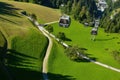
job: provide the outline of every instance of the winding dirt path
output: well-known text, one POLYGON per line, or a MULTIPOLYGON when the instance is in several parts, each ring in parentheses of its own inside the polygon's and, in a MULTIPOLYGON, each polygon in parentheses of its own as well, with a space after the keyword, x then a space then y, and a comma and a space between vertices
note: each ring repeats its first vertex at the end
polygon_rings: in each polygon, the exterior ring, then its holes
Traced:
POLYGON ((60 21, 52 21, 54 22, 45 23, 45 25, 47 25, 59 22, 60 21))
POLYGON ((45 29, 44 29, 42 25, 41 27, 37 21, 34 22, 34 23, 44 35, 48 38, 49 42, 48 46, 45 57, 44 57, 42 71, 44 80, 48 80, 47 71, 48 73, 48 63, 49 55, 50 55, 53 43, 51 38, 47 33, 45 29))
POLYGON ((47 35, 43 30, 44 35, 48 38, 49 42, 49 44, 47 49, 46 54, 43 61, 43 68, 42 73, 43 71, 43 76, 44 80, 48 80, 47 74, 48 70, 48 61, 49 57, 52 47, 53 43, 51 37, 50 39, 49 35, 47 35))

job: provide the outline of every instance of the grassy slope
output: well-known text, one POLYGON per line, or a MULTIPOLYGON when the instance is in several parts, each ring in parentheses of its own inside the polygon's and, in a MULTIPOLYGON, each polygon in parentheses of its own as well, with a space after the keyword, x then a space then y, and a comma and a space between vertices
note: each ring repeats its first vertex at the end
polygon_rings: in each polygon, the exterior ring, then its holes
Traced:
POLYGON ((32 24, 27 18, 20 15, 16 13, 15 9, 14 8, 13 10, 14 6, 9 4, 5 2, 0 2, 0 3, 2 7, 0 7, 0 30, 4 35, 6 38, 8 42, 8 48, 7 53, 6 64, 7 64, 10 71, 10 73, 15 79, 20 80, 24 80, 29 79, 27 80, 41 79, 42 77, 41 72, 42 62, 44 55, 48 40, 47 42, 47 40, 32 24))
POLYGON ((101 62, 115 67, 120 68, 120 64, 118 64, 118 62, 114 60, 114 59, 110 53, 114 50, 119 50, 120 48, 120 44, 116 44, 119 42, 120 42, 120 35, 118 34, 110 34, 104 33, 103 29, 99 28, 98 36, 96 37, 96 41, 94 41, 90 40, 91 36, 90 33, 91 29, 92 28, 88 27, 89 28, 85 27, 77 22, 73 20, 72 21, 71 26, 68 28, 63 28, 58 26, 58 24, 59 23, 53 24, 54 30, 53 34, 55 34, 55 35, 59 32, 64 32, 66 34, 67 38, 71 39, 73 41, 67 41, 66 43, 70 44, 71 45, 77 45, 81 47, 85 47, 84 48, 88 49, 87 52, 88 53, 90 57, 96 58, 96 60, 101 62))
POLYGON ((57 79, 62 80, 119 80, 120 78, 120 73, 116 72, 113 71, 97 65, 93 63, 87 62, 74 62, 70 60, 69 59, 69 58, 65 55, 63 47, 58 44, 59 43, 54 42, 54 43, 51 54, 49 60, 49 65, 48 63, 49 69, 49 76, 50 80, 59 80, 57 79))
POLYGON ((45 51, 46 51, 47 43, 47 42, 46 38, 37 31, 35 30, 37 29, 31 29, 28 34, 27 36, 23 37, 18 37, 18 36, 13 38, 12 41, 12 49, 9 50, 9 53, 12 53, 7 56, 9 56, 8 58, 8 62, 11 69, 10 71, 12 72, 12 71, 16 72, 12 74, 17 76, 13 76, 18 79, 16 80, 24 80, 28 79, 30 80, 39 79, 41 80, 42 78, 41 72, 42 70, 42 63, 45 51))
MULTIPOLYGON (((7 1, 7 0, 4 2, 6 2, 15 6, 16 7, 27 11, 27 12, 36 14, 38 18, 38 21, 41 23, 43 23, 55 21, 59 19, 60 13, 54 9, 49 8, 47 7, 34 4, 30 3, 17 2, 11 1, 7 1)), ((3 0, 0 0, 1 1, 5 1, 3 0)))

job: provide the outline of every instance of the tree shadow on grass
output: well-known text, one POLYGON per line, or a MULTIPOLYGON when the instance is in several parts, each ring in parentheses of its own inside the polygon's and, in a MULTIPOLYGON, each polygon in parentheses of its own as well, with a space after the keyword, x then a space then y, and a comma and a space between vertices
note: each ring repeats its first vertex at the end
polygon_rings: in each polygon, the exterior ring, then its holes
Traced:
POLYGON ((15 24, 19 24, 15 22, 6 18, 4 18, 0 16, 0 20, 3 21, 9 22, 15 24))
POLYGON ((72 78, 74 77, 68 75, 64 75, 58 74, 48 73, 48 76, 49 80, 76 80, 76 78, 72 78))
POLYGON ((11 73, 11 75, 13 79, 14 80, 43 80, 42 77, 42 73, 40 71, 36 71, 26 68, 21 68, 9 66, 6 67, 8 68, 10 75, 11 73))
POLYGON ((72 40, 66 37, 65 40, 66 41, 72 41, 72 40))
POLYGON ((14 50, 10 49, 8 50, 7 51, 7 56, 6 54, 7 63, 11 65, 25 66, 27 66, 27 64, 30 65, 31 63, 31 68, 34 63, 34 62, 28 61, 30 60, 37 61, 38 59, 34 57, 29 56, 22 53, 20 53, 14 50), (23 63, 24 63, 24 64, 23 65, 23 63))
POLYGON ((81 59, 76 59, 73 61, 78 62, 86 62, 97 61, 97 58, 93 57, 91 57, 91 54, 85 54, 86 58, 81 58, 83 59, 79 58, 81 59))
POLYGON ((14 8, 14 6, 10 4, 4 2, 0 2, 0 14, 5 15, 9 15, 13 16, 20 17, 16 11, 17 10, 21 10, 18 8, 14 8))
POLYGON ((113 38, 109 38, 103 39, 95 39, 95 41, 107 41, 115 39, 114 36, 113 38))
POLYGON ((90 62, 89 60, 85 59, 76 59, 73 61, 78 62, 87 62, 85 63, 90 62))
MULTIPOLYGON (((4 58, 6 54, 7 50, 7 46, 8 44, 6 39, 2 32, 0 30, 0 34, 1 36, 0 37, 3 38, 4 42, 4 45, 2 46, 0 46, 0 60, 3 61, 4 61, 4 58)), ((2 41, 2 43, 3 43, 3 42, 2 41)))
MULTIPOLYGON (((41 71, 42 70, 38 71, 32 70, 33 69, 28 67, 34 67, 32 63, 26 63, 28 64, 32 64, 28 66, 20 64, 18 63, 23 61, 27 58, 28 59, 36 59, 36 58, 23 54, 18 52, 14 50, 9 49, 8 52, 10 52, 6 55, 8 55, 8 63, 10 64, 6 65, 9 73, 11 74, 13 80, 43 80, 43 75, 41 71), (19 65, 22 66, 24 67, 19 67, 19 65)), ((64 75, 58 74, 48 73, 48 78, 51 78, 48 80, 75 80, 75 78, 72 78, 74 77, 68 75, 64 75)))
MULTIPOLYGON (((0 14, 3 15, 8 15, 17 17, 21 17, 19 13, 18 15, 18 12, 15 10, 21 10, 18 8, 14 8, 14 6, 10 4, 4 2, 0 2, 0 14)), ((4 17, 0 16, 0 20, 2 21, 6 21, 11 23, 18 24, 16 22, 4 17)))
POLYGON ((0 80, 9 80, 9 78, 8 78, 6 73, 3 69, 3 67, 1 61, 0 62, 0 80))
MULTIPOLYGON (((43 77, 43 75, 41 71, 34 71, 30 69, 24 68, 20 68, 8 66, 7 67, 10 73, 13 78, 13 80, 44 80, 43 77)), ((59 74, 50 73, 46 74, 48 75, 48 79, 51 80, 75 80, 75 78, 71 77, 73 76, 59 74)))
POLYGON ((87 52, 86 56, 90 59, 94 61, 97 61, 98 59, 99 58, 93 57, 92 58, 92 54, 88 54, 87 52))
POLYGON ((90 59, 84 59, 86 58, 80 59, 76 59, 73 61, 78 62, 84 62, 88 63, 92 61, 90 60, 95 61, 98 59, 94 57, 87 57, 90 59))
POLYGON ((7 65, 7 69, 10 74, 11 75, 13 80, 39 80, 37 79, 42 80, 42 77, 40 72, 34 71, 35 68, 36 70, 36 68, 40 70, 40 68, 38 66, 34 65, 39 59, 38 59, 34 57, 33 57, 23 54, 11 49, 7 50, 6 58, 7 62, 6 67, 7 65))
POLYGON ((21 53, 16 51, 17 50, 9 49, 6 51, 16 55, 27 57, 35 59, 37 59, 37 58, 27 55, 21 53))
POLYGON ((4 56, 5 58, 7 48, 5 44, 3 47, 0 47, 0 60, 3 61, 4 61, 4 56))

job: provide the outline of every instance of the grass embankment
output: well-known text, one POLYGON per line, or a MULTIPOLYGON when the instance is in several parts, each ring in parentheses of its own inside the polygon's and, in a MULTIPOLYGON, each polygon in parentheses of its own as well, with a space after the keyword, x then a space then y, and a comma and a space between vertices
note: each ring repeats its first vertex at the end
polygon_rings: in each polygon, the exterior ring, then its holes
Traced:
POLYGON ((69 59, 64 52, 64 48, 56 42, 54 42, 52 50, 49 58, 49 62, 48 66, 49 70, 49 75, 47 76, 51 79, 49 80, 59 80, 57 79, 62 80, 119 80, 120 78, 120 73, 110 70, 95 64, 90 62, 74 62, 69 59))
POLYGON ((49 8, 44 6, 39 5, 30 3, 18 2, 13 1, 9 1, 5 0, 7 1, 1 0, 0 1, 3 1, 15 6, 15 7, 20 9, 23 10, 27 11, 28 13, 32 13, 36 14, 37 18, 40 23, 45 23, 54 21, 59 20, 60 14, 56 9, 49 8))
POLYGON ((41 70, 42 72, 42 64, 44 56, 47 46, 47 42, 46 38, 34 29, 33 29, 29 31, 28 35, 27 35, 24 37, 18 37, 18 36, 13 38, 12 40, 12 44, 11 46, 12 48, 8 50, 8 62, 9 64, 7 65, 11 67, 11 71, 15 71, 16 72, 12 74, 17 76, 14 77, 18 79, 16 80, 22 80, 27 79, 31 80, 38 79, 42 79, 41 70))
MULTIPOLYGON (((19 8, 16 8, 12 5, 8 3, 4 2, 0 2, 0 30, 4 35, 7 40, 8 44, 7 53, 6 60, 5 58, 6 63, 5 63, 8 68, 9 71, 11 76, 16 80, 33 80, 37 79, 41 80, 42 78, 41 72, 42 64, 42 63, 48 42, 46 38, 44 37, 42 33, 40 33, 38 29, 34 27, 30 21, 25 17, 24 17, 19 14, 18 14, 16 10, 19 10, 19 8)), ((4 42, 3 40, 2 42, 4 42)))
POLYGON ((70 45, 77 45, 79 46, 87 49, 88 56, 95 59, 96 60, 111 66, 118 68, 120 68, 120 64, 115 60, 114 59, 112 55, 111 54, 112 51, 115 50, 120 50, 120 43, 119 45, 120 40, 120 36, 119 34, 111 33, 105 33, 103 29, 99 28, 98 33, 97 37, 96 35, 96 40, 94 41, 91 40, 91 35, 90 33, 92 28, 90 27, 86 27, 81 24, 78 22, 74 20, 72 20, 71 26, 68 28, 63 28, 58 26, 58 23, 52 25, 54 29, 54 30, 53 34, 57 35, 59 31, 60 32, 64 32, 67 38, 72 40, 70 41, 66 41, 66 43, 68 43, 70 45))

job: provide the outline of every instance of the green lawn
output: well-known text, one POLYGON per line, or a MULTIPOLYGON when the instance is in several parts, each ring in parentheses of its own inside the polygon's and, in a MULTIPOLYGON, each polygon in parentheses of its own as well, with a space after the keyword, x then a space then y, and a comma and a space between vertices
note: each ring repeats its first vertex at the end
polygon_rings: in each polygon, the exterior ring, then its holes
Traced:
POLYGON ((58 26, 58 23, 53 24, 52 26, 54 27, 54 31, 53 34, 57 35, 59 31, 60 32, 64 32, 67 38, 73 40, 71 41, 66 41, 66 43, 68 43, 70 45, 77 45, 79 46, 87 49, 87 54, 88 52, 89 57, 95 58, 96 60, 109 65, 117 68, 120 68, 120 64, 115 60, 114 59, 112 55, 110 53, 114 50, 120 50, 120 44, 118 44, 120 41, 120 34, 114 34, 116 33, 109 34, 111 33, 105 33, 103 29, 99 28, 98 35, 96 36, 96 40, 94 41, 91 40, 91 37, 90 32, 92 28, 90 27, 86 27, 81 24, 78 22, 72 19, 72 22, 70 27, 68 28, 63 28, 58 26))
POLYGON ((64 52, 64 48, 61 46, 56 42, 54 42, 52 50, 49 58, 49 62, 48 67, 49 73, 48 78, 49 76, 50 80, 120 80, 120 73, 110 70, 95 64, 90 62, 74 62, 69 59, 65 54, 64 52))
MULTIPOLYGON (((7 40, 8 45, 7 46, 7 55, 5 59, 6 63, 5 63, 9 70, 11 76, 16 80, 42 80, 42 74, 41 76, 42 68, 42 62, 45 54, 46 48, 48 44, 48 41, 46 37, 34 26, 33 25, 26 17, 20 15, 14 6, 6 2, 0 2, 0 30, 7 40)), ((4 42, 0 36, 0 44, 3 44, 4 42)))

